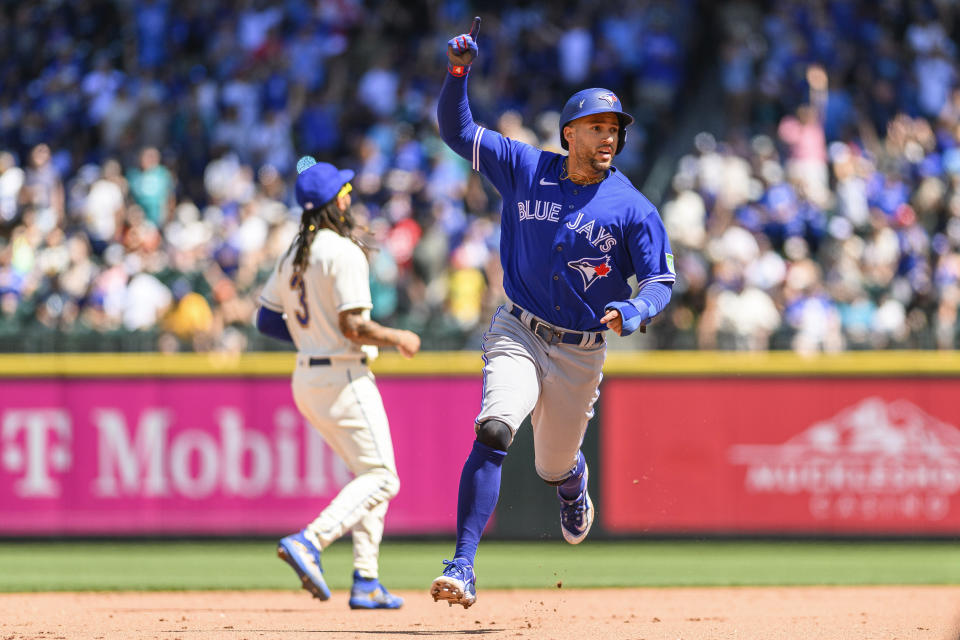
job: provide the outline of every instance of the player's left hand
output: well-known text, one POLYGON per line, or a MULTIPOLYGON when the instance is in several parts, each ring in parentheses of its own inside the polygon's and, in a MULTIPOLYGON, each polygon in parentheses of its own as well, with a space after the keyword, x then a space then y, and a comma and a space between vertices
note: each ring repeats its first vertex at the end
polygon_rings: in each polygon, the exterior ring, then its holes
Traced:
POLYGON ((477 56, 479 52, 478 46, 475 40, 479 32, 480 18, 475 17, 470 33, 466 34, 461 34, 453 38, 448 41, 447 52, 450 67, 458 67, 469 68, 473 61, 477 56))
POLYGON ((609 309, 601 319, 601 323, 607 326, 607 328, 614 331, 618 336, 621 335, 622 327, 622 317, 619 311, 615 309, 609 309))

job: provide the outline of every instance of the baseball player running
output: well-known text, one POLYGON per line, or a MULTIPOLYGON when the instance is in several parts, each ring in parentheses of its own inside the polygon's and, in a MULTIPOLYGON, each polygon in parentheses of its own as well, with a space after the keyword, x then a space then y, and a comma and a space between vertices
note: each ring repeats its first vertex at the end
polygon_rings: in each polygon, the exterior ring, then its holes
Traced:
POLYGON ((295 190, 298 204, 303 208, 299 232, 288 251, 279 260, 261 294, 256 326, 262 333, 295 343, 299 354, 292 378, 293 397, 299 410, 319 432, 355 475, 316 519, 299 532, 281 539, 277 554, 297 572, 305 589, 321 600, 328 600, 331 594, 322 574, 321 551, 348 531, 352 532, 355 568, 349 606, 355 609, 397 609, 404 601, 388 592, 378 580, 378 557, 388 503, 400 489, 387 418, 375 381, 366 363, 377 354, 376 346, 395 346, 407 358, 419 351, 420 338, 412 332, 384 327, 370 319, 371 300, 367 259, 361 243, 355 236, 355 223, 350 210, 352 172, 307 157, 300 159, 295 190))
POLYGON ((500 254, 508 303, 498 309, 483 339, 483 392, 481 410, 475 421, 476 439, 464 465, 459 484, 456 547, 453 560, 444 560, 445 570, 431 585, 432 598, 469 607, 476 601, 475 557, 480 537, 496 505, 501 481, 501 466, 519 425, 532 412, 536 473, 558 491, 561 533, 567 542, 577 545, 588 535, 595 513, 587 491, 588 467, 580 448, 596 400, 606 351, 604 329, 625 337, 644 325, 667 305, 675 277, 670 246, 656 208, 612 164, 613 156, 623 148, 626 128, 632 121, 613 92, 595 87, 574 94, 563 108, 560 121, 562 145, 568 156, 547 152, 504 137, 475 123, 467 99, 467 77, 478 50, 476 39, 480 19, 476 17, 471 31, 447 42, 448 70, 439 98, 438 117, 442 139, 490 181, 502 197, 500 254), (632 299, 627 277, 637 274, 639 294, 632 299))

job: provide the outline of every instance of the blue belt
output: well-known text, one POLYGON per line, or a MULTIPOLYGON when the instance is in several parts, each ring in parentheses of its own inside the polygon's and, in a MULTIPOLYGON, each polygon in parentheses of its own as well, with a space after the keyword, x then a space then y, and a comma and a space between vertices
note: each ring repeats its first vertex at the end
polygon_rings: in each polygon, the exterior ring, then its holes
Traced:
MULTIPOLYGON (((583 342, 585 334, 588 338, 585 347, 603 342, 603 332, 586 332, 563 330, 537 319, 531 315, 528 321, 524 324, 530 328, 533 333, 549 344, 562 343, 566 344, 579 345, 583 342)), ((510 313, 523 322, 523 309, 515 305, 511 305, 510 313)))
MULTIPOLYGON (((311 357, 308 361, 309 366, 329 366, 333 362, 331 358, 317 358, 311 357)), ((360 359, 360 363, 363 365, 367 365, 367 357, 363 355, 360 359)))

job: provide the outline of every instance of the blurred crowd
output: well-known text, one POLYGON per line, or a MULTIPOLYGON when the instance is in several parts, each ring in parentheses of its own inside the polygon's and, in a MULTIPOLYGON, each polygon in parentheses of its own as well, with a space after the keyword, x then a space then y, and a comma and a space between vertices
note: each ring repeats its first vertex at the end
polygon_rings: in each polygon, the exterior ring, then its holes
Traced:
POLYGON ((661 209, 676 256, 678 279, 667 315, 659 325, 659 344, 676 348, 791 349, 801 352, 896 348, 957 348, 958 334, 957 310, 960 303, 960 100, 957 41, 959 7, 954 1, 792 0, 772 3, 772 9, 762 11, 755 2, 729 2, 720 10, 722 39, 719 72, 727 126, 722 132, 698 134, 674 173, 671 194, 661 209))
POLYGON ((420 332, 426 348, 474 348, 493 308, 503 300, 498 252, 499 202, 496 192, 438 139, 434 103, 445 73, 445 42, 481 14, 480 54, 469 82, 475 119, 509 136, 557 151, 559 109, 570 94, 588 85, 611 88, 637 120, 616 163, 639 187, 680 117, 723 109, 723 127, 688 140, 660 210, 673 245, 678 275, 672 302, 647 333, 610 343, 613 348, 793 349, 799 351, 913 347, 951 349, 957 345, 960 292, 960 103, 956 3, 945 0, 797 0, 716 2, 632 0, 607 5, 583 1, 470 3, 463 0, 84 0, 0 3, 0 350, 228 350, 286 348, 250 326, 259 289, 296 232, 299 213, 291 195, 297 157, 307 154, 356 171, 354 207, 372 239, 371 282, 376 319, 420 332), (703 83, 715 83, 722 102, 703 104, 690 99, 703 83))
POLYGON ((665 133, 684 85, 695 33, 689 27, 695 2, 630 0, 606 7, 587 2, 491 2, 475 7, 461 0, 88 0, 6 1, 0 8, 0 350, 233 350, 287 347, 260 335, 250 326, 260 286, 296 231, 300 212, 292 198, 296 159, 305 153, 356 171, 354 204, 372 239, 371 274, 375 318, 423 333, 425 348, 476 348, 480 325, 503 296, 498 269, 498 196, 437 138, 434 104, 446 71, 445 41, 468 28, 475 12, 482 14, 481 53, 470 81, 476 118, 512 137, 557 149, 559 109, 568 96, 590 83, 608 86, 637 107, 629 147, 617 160, 626 171, 643 172, 650 144, 665 133))

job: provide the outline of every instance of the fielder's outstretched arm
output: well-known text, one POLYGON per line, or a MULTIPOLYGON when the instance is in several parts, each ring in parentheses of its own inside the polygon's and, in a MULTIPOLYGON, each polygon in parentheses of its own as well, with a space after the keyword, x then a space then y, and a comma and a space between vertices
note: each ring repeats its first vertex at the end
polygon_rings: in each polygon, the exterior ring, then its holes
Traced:
POLYGON ((357 308, 341 311, 338 317, 339 327, 345 337, 356 344, 363 345, 372 345, 380 347, 396 347, 401 354, 406 357, 411 357, 416 354, 420 347, 420 338, 412 331, 389 328, 363 316, 364 309, 357 308))

